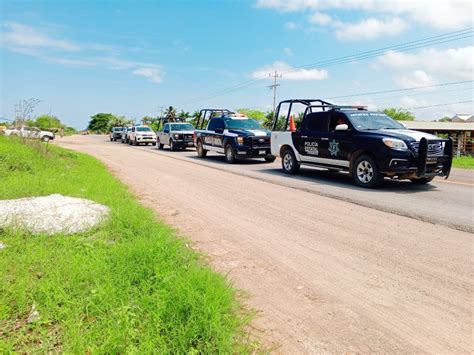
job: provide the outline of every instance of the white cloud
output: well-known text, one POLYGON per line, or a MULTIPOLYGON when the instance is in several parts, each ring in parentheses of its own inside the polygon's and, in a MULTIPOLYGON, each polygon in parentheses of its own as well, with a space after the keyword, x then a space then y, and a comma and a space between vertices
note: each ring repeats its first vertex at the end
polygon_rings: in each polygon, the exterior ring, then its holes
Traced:
POLYGON ((5 24, 6 31, 2 32, 1 41, 2 46, 15 50, 38 48, 54 49, 68 51, 79 51, 80 47, 76 44, 67 40, 57 39, 39 31, 33 27, 18 23, 9 22, 5 24))
MULTIPOLYGON (((79 66, 84 67, 99 66, 111 70, 118 70, 127 71, 134 75, 143 77, 154 83, 161 83, 165 73, 162 66, 157 64, 127 60, 118 56, 118 48, 107 45, 91 43, 79 44, 63 39, 58 39, 48 34, 42 29, 18 23, 9 22, 4 25, 5 30, 0 33, 1 46, 13 52, 34 57, 45 62, 68 66, 79 66), (117 55, 112 57, 110 53, 114 53, 117 55), (98 56, 98 52, 103 54, 98 56)), ((176 47, 179 43, 174 44, 176 47)))
POLYGON ((309 22, 313 24, 325 26, 330 24, 333 20, 332 17, 326 14, 324 14, 320 12, 316 12, 309 16, 309 22))
POLYGON ((399 16, 439 29, 459 29, 468 27, 473 25, 473 3, 469 0, 401 0, 395 1, 373 0, 257 0, 255 5, 256 7, 288 12, 307 11, 317 11, 333 9, 346 10, 361 10, 370 13, 374 13, 386 15, 399 16))
POLYGON ((287 22, 287 24, 286 22, 284 26, 285 28, 286 29, 291 30, 295 30, 301 27, 300 25, 294 22, 287 22))
POLYGON ((406 109, 409 108, 415 107, 428 106, 429 104, 427 101, 423 100, 417 100, 411 97, 407 96, 406 97, 402 97, 400 100, 400 104, 399 106, 406 109))
POLYGON ((283 51, 284 51, 285 55, 290 56, 290 57, 293 56, 293 52, 292 52, 291 48, 286 47, 283 51))
POLYGON ((147 67, 142 67, 144 68, 139 68, 132 71, 132 74, 139 76, 145 77, 146 78, 150 81, 155 83, 159 83, 162 82, 163 74, 164 74, 161 68, 147 67))
POLYGON ((353 24, 347 23, 340 23, 337 25, 336 36, 338 39, 349 40, 359 40, 374 39, 383 36, 391 36, 399 34, 407 28, 406 22, 399 18, 394 18, 385 20, 381 20, 374 18, 369 18, 353 24))
POLYGON ((467 46, 467 47, 444 49, 433 49, 435 48, 424 49, 412 54, 389 51, 383 56, 379 58, 378 63, 391 67, 405 70, 408 69, 415 69, 423 68, 424 71, 430 74, 453 77, 469 80, 474 79, 474 46, 467 46))
POLYGON ((260 79, 265 77, 269 77, 269 73, 273 72, 276 70, 282 74, 282 80, 323 80, 328 78, 328 74, 326 70, 310 69, 295 69, 285 62, 281 61, 277 61, 272 64, 262 67, 254 71, 251 75, 254 78, 260 79))
POLYGON ((436 84, 436 81, 432 77, 422 70, 414 70, 408 75, 397 75, 393 80, 401 87, 406 88, 413 87, 428 86, 436 84))

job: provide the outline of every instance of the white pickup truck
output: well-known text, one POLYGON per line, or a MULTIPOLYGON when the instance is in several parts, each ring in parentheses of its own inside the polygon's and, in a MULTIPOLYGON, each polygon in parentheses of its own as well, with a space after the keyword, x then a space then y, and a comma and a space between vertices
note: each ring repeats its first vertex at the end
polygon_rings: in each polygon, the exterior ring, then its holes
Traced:
POLYGON ((25 138, 36 139, 40 139, 44 142, 48 142, 55 138, 55 134, 51 132, 47 131, 40 130, 39 128, 33 127, 27 127, 26 126, 19 128, 9 128, 4 131, 5 136, 17 136, 25 138))
POLYGON ((163 130, 158 132, 157 133, 157 142, 156 144, 158 149, 163 149, 164 145, 169 145, 171 151, 179 149, 185 149, 188 147, 194 147, 194 143, 193 136, 195 128, 192 124, 188 123, 180 122, 174 123, 168 123, 164 124, 163 130))
POLYGON ((139 145, 143 143, 144 145, 148 145, 149 143, 153 145, 156 144, 156 134, 150 127, 146 126, 133 126, 128 134, 128 140, 130 145, 139 145))

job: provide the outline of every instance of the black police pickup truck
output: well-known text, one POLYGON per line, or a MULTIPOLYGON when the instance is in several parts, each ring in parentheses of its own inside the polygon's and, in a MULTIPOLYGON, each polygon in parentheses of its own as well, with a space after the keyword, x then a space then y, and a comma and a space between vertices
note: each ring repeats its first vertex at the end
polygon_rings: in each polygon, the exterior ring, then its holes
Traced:
POLYGON ((205 158, 208 151, 212 151, 223 154, 228 163, 233 163, 242 158, 263 158, 268 162, 273 162, 276 158, 271 154, 270 147, 270 140, 271 132, 265 129, 255 120, 225 109, 202 109, 196 127, 202 127, 206 126, 206 129, 200 129, 196 130, 194 136, 197 153, 199 157, 205 158))
POLYGON ((278 106, 273 124, 271 143, 271 154, 282 157, 282 167, 285 172, 291 174, 297 173, 301 164, 317 166, 339 171, 344 170, 350 173, 358 186, 373 188, 383 182, 384 177, 403 179, 408 179, 417 184, 427 184, 436 176, 448 177, 451 169, 453 144, 451 139, 442 139, 426 133, 407 129, 405 126, 382 113, 369 111, 363 107, 351 106, 338 106, 322 100, 283 100, 278 106), (305 107, 303 119, 295 124, 291 112, 294 105, 305 107), (282 106, 289 109, 287 115, 281 113, 282 106))

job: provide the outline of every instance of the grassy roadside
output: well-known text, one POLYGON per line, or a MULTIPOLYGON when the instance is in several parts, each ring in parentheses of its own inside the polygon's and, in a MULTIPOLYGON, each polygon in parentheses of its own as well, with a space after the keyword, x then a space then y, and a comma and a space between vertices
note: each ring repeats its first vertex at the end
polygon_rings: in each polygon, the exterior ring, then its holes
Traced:
POLYGON ((455 157, 453 160, 453 167, 458 168, 470 169, 474 169, 474 157, 470 156, 463 156, 461 157, 455 157))
POLYGON ((244 328, 250 318, 237 301, 235 291, 222 276, 212 271, 169 228, 156 220, 151 211, 141 206, 122 184, 112 176, 100 162, 89 156, 52 146, 46 152, 44 144, 24 144, 20 141, 0 136, 0 199, 6 199, 55 193, 90 199, 111 207, 111 217, 104 225, 88 233, 75 235, 35 236, 10 230, 0 230, 0 241, 7 246, 0 250, 0 352, 40 352, 53 351, 81 353, 99 352, 218 353, 247 352, 252 347, 244 342, 244 328), (40 320, 29 324, 27 320, 33 303, 40 314, 40 320))

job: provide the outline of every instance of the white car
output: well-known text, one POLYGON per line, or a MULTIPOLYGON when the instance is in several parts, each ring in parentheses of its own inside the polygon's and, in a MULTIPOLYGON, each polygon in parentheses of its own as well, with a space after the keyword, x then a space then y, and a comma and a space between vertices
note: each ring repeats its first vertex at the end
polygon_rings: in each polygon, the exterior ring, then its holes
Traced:
POLYGON ((155 145, 157 140, 157 138, 156 134, 150 127, 146 126, 133 126, 129 134, 129 144, 132 145, 138 145, 143 144, 148 145, 150 142, 150 144, 155 145))
POLYGON ((17 128, 9 128, 4 131, 5 136, 18 136, 24 138, 36 139, 40 139, 44 142, 48 142, 55 138, 55 134, 51 132, 47 131, 43 131, 37 128, 33 127, 27 127, 25 126, 19 129, 17 128))

